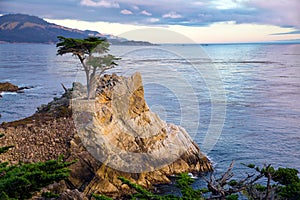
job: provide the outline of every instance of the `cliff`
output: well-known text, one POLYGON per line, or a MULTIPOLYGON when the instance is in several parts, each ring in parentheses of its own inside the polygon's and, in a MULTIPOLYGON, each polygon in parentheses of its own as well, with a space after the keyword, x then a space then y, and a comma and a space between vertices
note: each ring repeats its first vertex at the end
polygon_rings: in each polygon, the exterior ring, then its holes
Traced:
POLYGON ((130 193, 130 189, 117 179, 120 175, 148 188, 157 183, 168 183, 170 175, 185 172, 205 172, 213 170, 210 161, 204 156, 185 130, 181 127, 172 124, 168 124, 160 119, 158 115, 152 113, 144 99, 144 90, 141 75, 137 73, 128 78, 112 75, 106 75, 99 80, 95 99, 89 101, 82 98, 85 91, 78 83, 67 93, 63 97, 44 106, 32 117, 22 120, 0 125, 0 132, 5 134, 5 138, 0 140, 0 146, 15 144, 14 148, 5 153, 0 155, 0 160, 15 163, 20 161, 27 162, 43 161, 56 158, 62 153, 67 160, 78 160, 71 168, 71 177, 59 188, 66 188, 77 189, 87 195, 94 193, 105 194, 111 196, 117 196, 130 193))

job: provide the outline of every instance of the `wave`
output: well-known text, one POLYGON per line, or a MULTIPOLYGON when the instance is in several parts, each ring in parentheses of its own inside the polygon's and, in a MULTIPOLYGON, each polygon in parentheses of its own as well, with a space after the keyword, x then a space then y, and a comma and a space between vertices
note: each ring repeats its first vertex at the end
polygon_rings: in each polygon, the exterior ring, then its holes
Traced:
POLYGON ((12 95, 17 95, 19 93, 15 92, 1 92, 0 94, 1 96, 12 95))

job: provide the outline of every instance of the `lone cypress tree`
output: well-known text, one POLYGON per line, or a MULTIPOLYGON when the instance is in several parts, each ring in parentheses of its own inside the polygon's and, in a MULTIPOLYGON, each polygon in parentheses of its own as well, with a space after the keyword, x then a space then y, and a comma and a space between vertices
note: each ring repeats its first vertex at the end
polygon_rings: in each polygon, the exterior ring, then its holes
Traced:
POLYGON ((95 81, 96 75, 101 75, 105 71, 112 68, 117 65, 114 61, 119 60, 115 56, 108 54, 110 44, 105 38, 89 37, 85 39, 66 38, 61 36, 58 36, 59 41, 56 46, 58 46, 57 55, 63 55, 69 53, 71 53, 79 59, 85 72, 86 77, 87 89, 87 98, 90 99, 95 81))

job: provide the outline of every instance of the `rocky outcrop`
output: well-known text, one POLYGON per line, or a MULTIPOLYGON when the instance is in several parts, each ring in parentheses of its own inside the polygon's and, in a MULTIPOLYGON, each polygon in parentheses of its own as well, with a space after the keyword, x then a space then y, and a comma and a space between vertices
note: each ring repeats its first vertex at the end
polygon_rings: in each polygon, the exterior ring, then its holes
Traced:
POLYGON ((155 183, 162 183, 169 182, 168 175, 186 172, 202 172, 212 170, 210 163, 206 157, 201 153, 198 147, 183 128, 172 124, 168 124, 160 119, 161 118, 150 110, 144 98, 144 91, 141 74, 136 72, 131 78, 119 77, 114 74, 111 76, 107 75, 100 79, 95 100, 88 101, 81 98, 73 98, 72 104, 73 112, 73 117, 81 143, 88 151, 92 156, 102 163, 100 167, 96 172, 94 177, 85 189, 85 193, 96 193, 100 191, 104 193, 113 193, 122 190, 120 182, 116 177, 124 176, 144 186, 148 187, 155 183), (105 187, 99 187, 99 185, 105 185, 105 187))
POLYGON ((127 186, 122 184, 118 177, 122 176, 132 181, 149 188, 154 184, 170 182, 169 175, 185 172, 204 172, 212 170, 211 162, 201 152, 198 147, 183 128, 172 124, 168 124, 160 119, 158 115, 152 113, 144 99, 144 90, 141 76, 138 72, 129 78, 121 77, 114 75, 106 75, 99 80, 95 100, 87 100, 80 97, 83 89, 80 85, 74 85, 75 87, 61 98, 47 105, 40 108, 38 113, 31 117, 20 121, 2 124, 0 128, 0 133, 4 133, 5 137, 0 139, 0 146, 15 144, 15 147, 4 154, 0 154, 0 161, 18 162, 22 161, 28 162, 43 161, 56 158, 62 153, 67 160, 78 160, 71 167, 71 176, 66 183, 69 189, 64 196, 80 195, 74 188, 88 196, 93 193, 98 194, 104 194, 115 197, 133 192, 127 186), (72 92, 73 96, 70 106, 68 101, 72 92))
POLYGON ((8 82, 3 82, 5 83, 0 83, 0 92, 6 91, 7 92, 14 92, 18 91, 19 88, 17 88, 19 87, 8 82))
POLYGON ((32 87, 18 87, 18 86, 8 82, 0 82, 0 98, 1 96, 1 92, 19 92, 19 93, 23 91, 25 89, 29 89, 32 87))

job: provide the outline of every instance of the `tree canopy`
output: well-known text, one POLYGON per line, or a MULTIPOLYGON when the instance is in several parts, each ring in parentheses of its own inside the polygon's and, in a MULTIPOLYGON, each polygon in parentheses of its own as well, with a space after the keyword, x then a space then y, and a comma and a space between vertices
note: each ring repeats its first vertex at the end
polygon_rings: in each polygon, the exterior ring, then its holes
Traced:
POLYGON ((119 59, 112 55, 108 54, 110 44, 105 38, 89 37, 85 39, 66 38, 62 36, 58 36, 59 41, 56 46, 58 48, 57 55, 62 55, 70 53, 77 57, 80 61, 85 72, 87 84, 87 98, 89 99, 95 88, 94 87, 95 79, 97 75, 101 76, 100 75, 107 70, 112 68, 117 65, 115 61, 119 59))

